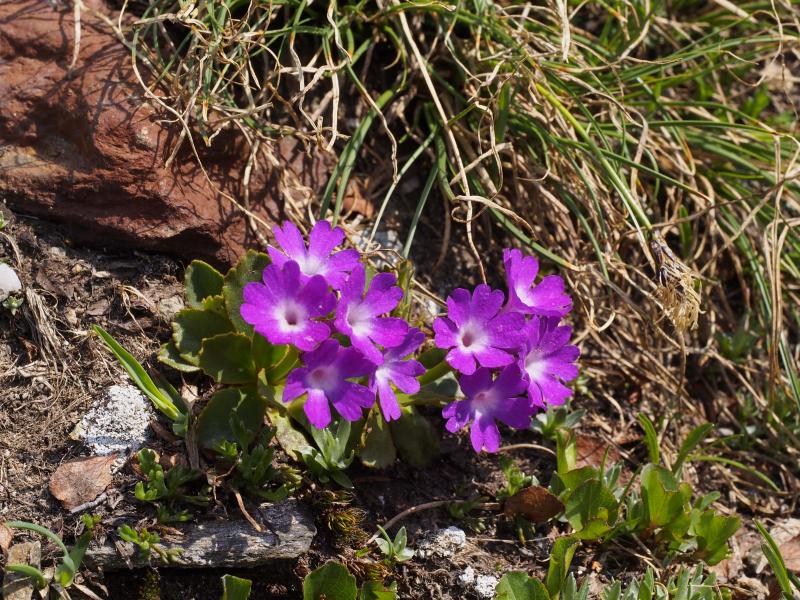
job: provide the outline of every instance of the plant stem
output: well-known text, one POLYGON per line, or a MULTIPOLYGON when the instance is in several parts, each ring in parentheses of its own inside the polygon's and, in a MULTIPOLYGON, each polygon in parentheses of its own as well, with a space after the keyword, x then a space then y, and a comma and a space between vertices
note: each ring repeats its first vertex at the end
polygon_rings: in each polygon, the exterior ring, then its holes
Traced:
POLYGON ((436 381, 448 373, 453 369, 451 367, 444 358, 442 361, 428 370, 417 379, 419 380, 421 387, 436 381))

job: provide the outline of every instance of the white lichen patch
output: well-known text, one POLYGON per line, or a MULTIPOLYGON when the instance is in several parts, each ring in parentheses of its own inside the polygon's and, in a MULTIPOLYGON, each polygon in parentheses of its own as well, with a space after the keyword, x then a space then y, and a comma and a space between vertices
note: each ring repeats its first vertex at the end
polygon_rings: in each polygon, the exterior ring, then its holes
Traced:
POLYGON ((475 574, 474 570, 471 566, 467 566, 462 573, 458 575, 457 581, 460 587, 472 587, 475 581, 475 574))
POLYGON ((464 531, 457 527, 451 526, 445 529, 430 533, 418 544, 417 555, 423 558, 430 557, 449 558, 466 544, 466 535, 464 531))
POLYGON ((149 401, 135 386, 122 384, 109 387, 104 397, 95 403, 86 414, 73 433, 76 438, 81 440, 96 454, 103 455, 115 452, 137 451, 150 437, 149 423, 154 415, 149 401))
POLYGON ((478 598, 489 600, 495 598, 495 592, 498 581, 496 577, 489 575, 480 575, 475 578, 474 590, 478 598))

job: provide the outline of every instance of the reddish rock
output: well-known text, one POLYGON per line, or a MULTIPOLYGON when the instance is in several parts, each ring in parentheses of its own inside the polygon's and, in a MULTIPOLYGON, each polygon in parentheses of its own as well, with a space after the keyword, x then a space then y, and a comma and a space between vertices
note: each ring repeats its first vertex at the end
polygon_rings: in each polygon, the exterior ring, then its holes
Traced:
MULTIPOLYGON (((201 172, 187 142, 170 169, 164 166, 179 132, 176 126, 164 123, 166 116, 148 103, 131 67, 130 53, 92 11, 113 15, 100 0, 84 0, 80 57, 70 78, 66 71, 72 56, 73 20, 71 8, 55 8, 45 0, 6 0, 0 3, 0 194, 15 211, 67 224, 70 236, 79 241, 165 252, 188 258, 202 257, 223 264, 232 262, 245 247, 258 245, 246 226, 244 214, 220 193, 220 189, 239 201, 243 197, 241 181, 247 149, 236 134, 217 136, 211 149, 200 149, 212 183, 201 172)), ((261 163, 251 177, 251 209, 268 222, 277 217, 282 200, 277 184, 287 177, 261 163)), ((320 159, 310 159, 288 139, 271 150, 281 165, 295 174, 299 182, 316 190, 324 172, 320 159)))

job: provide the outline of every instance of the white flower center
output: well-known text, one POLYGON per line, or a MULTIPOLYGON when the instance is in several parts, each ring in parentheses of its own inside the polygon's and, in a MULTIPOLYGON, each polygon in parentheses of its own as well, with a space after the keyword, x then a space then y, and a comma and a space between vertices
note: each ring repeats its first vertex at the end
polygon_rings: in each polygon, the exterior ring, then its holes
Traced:
POLYGON ((536 381, 545 373, 547 364, 540 349, 534 349, 525 357, 525 369, 531 381, 536 381))
POLYGON ((298 264, 302 273, 309 277, 319 274, 324 274, 324 270, 325 265, 324 261, 320 261, 317 256, 305 255, 302 259, 298 261, 298 264))
POLYGON ((469 321, 460 328, 458 342, 461 349, 468 352, 478 352, 484 349, 487 345, 488 337, 481 327, 471 321, 469 321))
POLYGON ((320 366, 311 370, 307 377, 307 382, 310 387, 327 391, 328 390, 334 388, 338 382, 338 372, 336 368, 332 366, 320 366))
POLYGON ((298 303, 292 300, 286 300, 277 307, 276 312, 276 318, 279 322, 279 326, 282 332, 293 332, 303 328, 307 317, 307 313, 304 307, 298 303))
POLYGON ((368 335, 371 331, 371 316, 368 308, 361 303, 357 303, 349 305, 347 312, 346 320, 355 335, 360 337, 368 335))
POLYGON ((487 389, 479 392, 473 396, 472 401, 473 406, 477 412, 484 414, 492 411, 496 404, 498 399, 495 391, 491 389, 487 389))

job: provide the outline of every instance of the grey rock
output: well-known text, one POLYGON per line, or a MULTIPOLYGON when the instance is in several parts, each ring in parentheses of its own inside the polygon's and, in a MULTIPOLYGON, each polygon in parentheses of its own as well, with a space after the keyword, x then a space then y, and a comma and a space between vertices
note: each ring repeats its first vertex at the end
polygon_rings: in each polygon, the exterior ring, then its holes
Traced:
MULTIPOLYGON (((162 538, 162 544, 167 548, 176 548, 182 550, 172 566, 182 568, 252 568, 283 560, 294 559, 308 551, 316 531, 311 515, 298 501, 291 499, 275 504, 263 504, 250 514, 262 526, 263 532, 258 532, 245 520, 214 521, 180 526, 183 536, 169 539, 162 538)), ((86 556, 87 564, 110 572, 133 567, 147 566, 148 561, 137 559, 138 555, 131 544, 117 542, 127 556, 123 556, 113 542, 109 541, 101 547, 89 549, 86 556)), ((148 562, 156 566, 158 558, 153 552, 148 562)))

